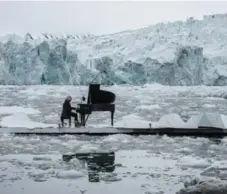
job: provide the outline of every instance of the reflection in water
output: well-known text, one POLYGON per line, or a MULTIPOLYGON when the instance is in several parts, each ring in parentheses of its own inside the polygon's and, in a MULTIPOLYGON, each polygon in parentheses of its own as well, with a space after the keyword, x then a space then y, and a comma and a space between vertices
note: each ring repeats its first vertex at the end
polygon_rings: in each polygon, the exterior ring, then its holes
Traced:
POLYGON ((218 145, 221 144, 222 140, 222 138, 209 138, 210 141, 218 145))
POLYGON ((87 163, 88 169, 88 176, 89 182, 99 182, 100 180, 99 176, 99 172, 108 172, 110 173, 114 171, 115 169, 115 163, 114 165, 115 157, 115 153, 113 152, 108 152, 104 153, 103 152, 99 153, 78 153, 71 155, 63 155, 63 160, 67 162, 76 157, 78 159, 82 161, 87 163))

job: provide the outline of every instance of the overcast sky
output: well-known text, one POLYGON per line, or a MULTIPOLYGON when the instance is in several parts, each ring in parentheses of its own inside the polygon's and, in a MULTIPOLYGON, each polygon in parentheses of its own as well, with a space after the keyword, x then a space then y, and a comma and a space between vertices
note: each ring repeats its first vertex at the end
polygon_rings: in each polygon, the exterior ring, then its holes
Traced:
POLYGON ((104 34, 117 32, 132 29, 136 29, 148 26, 159 22, 166 21, 183 20, 191 16, 198 18, 205 14, 222 13, 227 13, 227 2, 208 2, 204 1, 198 2, 181 2, 177 1, 173 2, 164 1, 154 2, 144 2, 138 1, 124 2, 120 1, 112 2, 101 1, 97 2, 70 2, 59 1, 45 2, 41 1, 31 2, 17 2, 7 1, 5 2, 0 2, 0 33, 1 35, 9 33, 23 34, 27 32, 34 33, 40 33, 44 32, 55 33, 66 33, 70 34, 81 33, 104 34))

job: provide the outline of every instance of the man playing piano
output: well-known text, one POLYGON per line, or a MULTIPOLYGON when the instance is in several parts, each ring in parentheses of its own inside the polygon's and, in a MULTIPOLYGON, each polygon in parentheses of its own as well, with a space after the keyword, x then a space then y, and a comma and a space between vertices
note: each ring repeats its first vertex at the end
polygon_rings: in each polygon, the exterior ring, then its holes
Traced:
POLYGON ((67 96, 67 97, 64 102, 63 105, 63 107, 61 115, 61 119, 62 127, 64 126, 64 119, 69 119, 69 125, 71 128, 71 117, 74 117, 75 126, 76 128, 79 124, 78 120, 78 116, 77 113, 73 112, 72 111, 72 110, 76 110, 76 108, 71 106, 72 97, 71 96, 67 96))

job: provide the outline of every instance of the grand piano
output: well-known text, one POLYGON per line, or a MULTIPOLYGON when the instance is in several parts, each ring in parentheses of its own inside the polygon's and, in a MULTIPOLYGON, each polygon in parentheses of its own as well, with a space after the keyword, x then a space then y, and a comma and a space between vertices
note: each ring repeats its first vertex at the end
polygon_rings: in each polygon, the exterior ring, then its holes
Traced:
MULTIPOLYGON (((103 90, 100 89, 100 84, 90 84, 89 87, 88 95, 87 99, 87 103, 85 104, 82 103, 77 105, 77 107, 76 112, 80 114, 81 125, 84 126, 85 126, 88 118, 94 111, 109 111, 111 114, 111 124, 113 127, 113 123, 115 108, 115 104, 112 104, 115 102, 116 96, 115 94, 109 91, 103 90)), ((85 101, 85 97, 81 98, 85 101)))

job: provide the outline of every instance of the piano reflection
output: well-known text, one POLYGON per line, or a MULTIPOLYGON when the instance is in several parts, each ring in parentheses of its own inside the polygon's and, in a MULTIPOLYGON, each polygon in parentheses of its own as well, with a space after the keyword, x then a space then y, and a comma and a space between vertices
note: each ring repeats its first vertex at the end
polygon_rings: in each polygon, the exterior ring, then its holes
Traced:
POLYGON ((97 152, 93 153, 79 153, 67 155, 63 155, 62 157, 64 162, 69 162, 71 159, 76 158, 83 162, 87 163, 88 171, 88 176, 89 182, 99 182, 100 180, 99 174, 100 172, 111 173, 115 170, 115 153, 113 152, 97 152))
MULTIPOLYGON (((88 118, 90 114, 92 114, 93 111, 109 111, 111 114, 111 124, 113 127, 113 121, 115 109, 115 104, 113 104, 115 101, 116 96, 114 93, 100 89, 100 84, 90 84, 89 87, 88 95, 87 100, 87 104, 78 104, 77 107, 76 112, 80 114, 81 125, 84 126, 85 126, 88 118), (87 114, 87 118, 85 118, 86 116, 87 114)), ((85 100, 85 98, 83 97, 84 99, 82 100, 85 100)))

